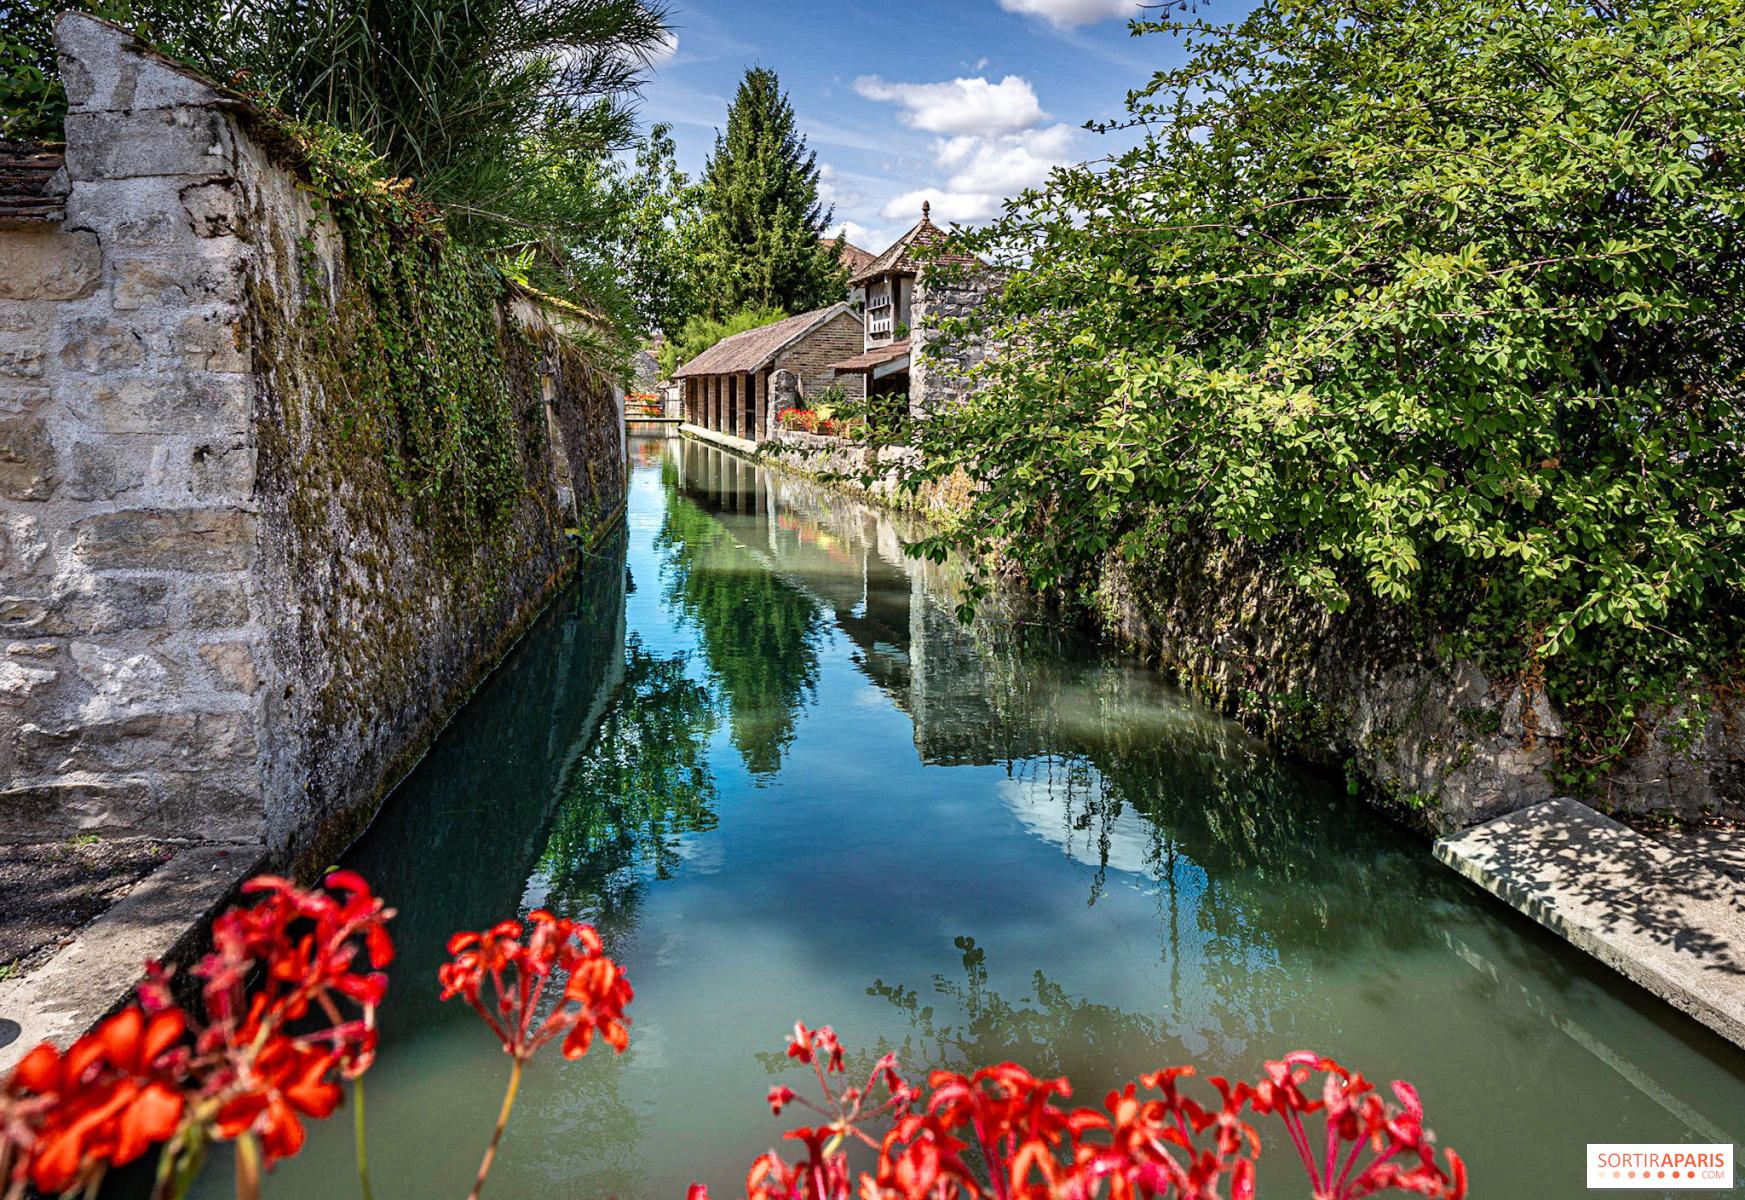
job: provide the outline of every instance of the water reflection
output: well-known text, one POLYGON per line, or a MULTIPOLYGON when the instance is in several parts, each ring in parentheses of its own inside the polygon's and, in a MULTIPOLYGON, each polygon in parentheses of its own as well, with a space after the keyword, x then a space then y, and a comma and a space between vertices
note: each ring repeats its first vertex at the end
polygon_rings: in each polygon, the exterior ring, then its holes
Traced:
MULTIPOLYGON (((519 1200, 679 1196, 693 1179, 727 1196, 780 1130, 761 1101, 783 1032, 795 1018, 834 1023, 850 1046, 897 1050, 913 1073, 1020 1058, 1039 1071, 1071 1073, 1082 1095, 1173 1061, 1246 1078, 1264 1058, 1306 1045, 1420 1086, 1444 1140, 1466 1152, 1487 1196, 1577 1196, 1584 1141, 1733 1140, 1745 1133, 1745 1059, 1456 880, 1409 837, 1121 657, 1008 611, 959 626, 950 571, 903 556, 904 524, 840 496, 691 441, 639 441, 625 544, 612 549, 455 725, 347 861, 370 874, 403 913, 383 1053, 371 1081, 372 1155, 388 1196, 459 1195, 470 1178, 503 1081, 502 1053, 464 1011, 435 1004, 432 977, 446 933, 539 904, 596 921, 638 989, 629 1053, 533 1064, 493 1188, 519 1200)), ((270 1196, 352 1194, 348 1131, 334 1122, 276 1177, 270 1196)))
POLYGON ((600 726, 593 745, 565 782, 564 796, 539 861, 539 876, 546 892, 544 906, 560 915, 607 923, 634 901, 646 875, 656 881, 671 878, 681 861, 685 838, 715 829, 716 788, 704 756, 719 719, 712 692, 687 675, 684 657, 651 655, 636 635, 630 636, 620 695, 600 726))

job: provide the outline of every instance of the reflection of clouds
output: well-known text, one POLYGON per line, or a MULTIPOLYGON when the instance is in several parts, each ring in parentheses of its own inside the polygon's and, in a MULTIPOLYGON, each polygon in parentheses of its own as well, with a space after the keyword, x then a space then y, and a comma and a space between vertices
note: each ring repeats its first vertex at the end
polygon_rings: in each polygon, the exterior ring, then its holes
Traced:
MULTIPOLYGON (((1048 773, 1048 768, 1075 769, 1060 763, 1036 763, 1036 774, 1004 779, 998 789, 1001 800, 1029 833, 1060 848, 1067 856, 1084 865, 1096 868, 1107 867, 1152 879, 1157 875, 1156 827, 1139 816, 1131 805, 1120 805, 1112 812, 1092 813, 1076 810, 1060 779, 1048 773)), ((1079 780, 1074 787, 1088 796, 1101 791, 1100 779, 1093 772, 1089 781, 1079 780)))
POLYGON ((682 835, 673 842, 671 849, 674 857, 682 863, 687 873, 703 875, 717 873, 722 869, 726 861, 725 849, 718 839, 702 833, 682 835))

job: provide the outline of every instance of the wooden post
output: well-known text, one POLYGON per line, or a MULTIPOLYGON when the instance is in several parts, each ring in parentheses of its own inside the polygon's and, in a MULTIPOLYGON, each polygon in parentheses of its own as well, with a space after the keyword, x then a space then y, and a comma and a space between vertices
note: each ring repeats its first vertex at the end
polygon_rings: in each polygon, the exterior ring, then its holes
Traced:
POLYGON ((769 412, 768 399, 768 371, 759 371, 754 377, 754 411, 758 429, 759 440, 774 437, 773 414, 769 412))

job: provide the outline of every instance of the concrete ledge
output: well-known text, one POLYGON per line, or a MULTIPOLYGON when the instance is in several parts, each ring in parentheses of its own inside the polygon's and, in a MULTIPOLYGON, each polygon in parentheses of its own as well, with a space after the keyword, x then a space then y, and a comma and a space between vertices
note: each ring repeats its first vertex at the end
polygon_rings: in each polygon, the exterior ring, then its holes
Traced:
POLYGON ((1435 856, 1472 881, 1738 1045, 1745 1046, 1745 897, 1736 878, 1709 861, 1650 839, 1570 799, 1554 799, 1499 818, 1436 843, 1435 856))
POLYGON ((758 442, 687 423, 681 423, 678 427, 680 432, 702 441, 710 443, 750 456, 756 456, 758 452, 758 442))
POLYGON ((148 959, 180 963, 191 957, 212 916, 231 899, 239 884, 262 864, 264 852, 260 845, 194 845, 178 850, 172 859, 140 882, 47 963, 24 977, 0 984, 0 1076, 9 1071, 26 1053, 45 1040, 64 1046, 130 998, 148 959))

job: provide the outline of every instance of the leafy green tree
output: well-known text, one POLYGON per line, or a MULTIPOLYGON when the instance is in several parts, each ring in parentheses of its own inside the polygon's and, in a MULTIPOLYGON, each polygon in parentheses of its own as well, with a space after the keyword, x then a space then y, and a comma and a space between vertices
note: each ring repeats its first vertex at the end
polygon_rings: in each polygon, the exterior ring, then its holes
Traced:
POLYGON ((819 201, 817 161, 797 127, 794 111, 773 71, 753 67, 746 72, 728 112, 725 132, 719 132, 702 181, 705 220, 702 312, 715 319, 746 307, 777 308, 796 314, 844 299, 847 274, 840 261, 840 245, 819 240, 835 215, 819 201))
POLYGON ((55 60, 52 19, 59 6, 47 0, 17 0, 0 7, 0 82, 0 140, 59 140, 66 103, 55 60))
POLYGON ((730 336, 782 320, 789 315, 778 308, 754 308, 740 309, 719 320, 697 314, 688 319, 677 336, 668 340, 662 347, 660 356, 663 372, 669 375, 681 364, 690 360, 730 336))
POLYGON ((1142 141, 1110 162, 1064 171, 963 246, 1018 269, 982 329, 1008 341, 983 371, 979 396, 928 421, 922 482, 962 467, 976 484, 960 540, 976 552, 1001 547, 1040 585, 1087 593, 1108 554, 1158 562, 1190 539, 1211 536, 1248 547, 1325 604, 1423 605, 1499 665, 1540 663, 1559 699, 1613 723, 1737 662, 1745 603, 1745 471, 1742 466, 1741 339, 1745 332, 1745 8, 1738 0, 1504 3, 1499 0, 1268 0, 1232 27, 1171 19, 1138 23, 1138 32, 1184 36, 1191 56, 1131 96, 1127 123, 1142 141))
POLYGON ((659 124, 639 143, 624 182, 625 216, 616 256, 627 290, 640 316, 644 332, 661 331, 669 342, 680 335, 699 308, 700 282, 694 266, 701 229, 700 191, 676 165, 676 152, 669 125, 659 124))

